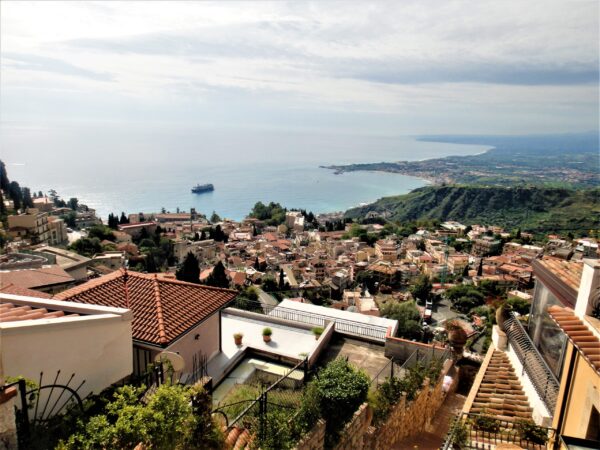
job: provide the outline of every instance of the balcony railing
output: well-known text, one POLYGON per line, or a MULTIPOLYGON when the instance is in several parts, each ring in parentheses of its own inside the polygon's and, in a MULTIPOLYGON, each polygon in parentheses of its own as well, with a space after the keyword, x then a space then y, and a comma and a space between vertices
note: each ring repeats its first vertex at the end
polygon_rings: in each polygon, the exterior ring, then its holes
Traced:
POLYGON ((387 328, 383 326, 369 324, 362 322, 338 318, 334 316, 327 316, 284 307, 271 305, 245 299, 237 299, 229 306, 235 308, 245 310, 298 323, 308 324, 317 327, 325 327, 326 322, 334 322, 334 328, 336 332, 343 334, 356 336, 383 342, 385 342, 387 328))
POLYGON ((548 442, 552 441, 555 433, 553 429, 537 426, 533 422, 520 420, 514 421, 501 420, 494 417, 476 414, 463 414, 456 417, 452 424, 444 442, 439 450, 491 450, 502 444, 514 444, 524 449, 531 450, 546 450, 548 442))
POLYGON ((521 323, 512 312, 510 318, 505 321, 505 328, 509 342, 523 366, 525 372, 531 381, 537 393, 547 408, 549 413, 553 415, 557 399, 559 388, 559 383, 554 374, 545 361, 531 340, 528 334, 521 323))

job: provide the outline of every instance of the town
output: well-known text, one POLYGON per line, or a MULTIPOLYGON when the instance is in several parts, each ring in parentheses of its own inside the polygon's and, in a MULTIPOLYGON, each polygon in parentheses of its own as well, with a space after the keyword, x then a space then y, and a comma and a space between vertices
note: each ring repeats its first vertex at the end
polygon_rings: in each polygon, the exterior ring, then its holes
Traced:
MULTIPOLYGON (((233 221, 193 210, 110 214, 106 223, 78 199, 62 200, 55 191, 16 196, 8 190, 2 193, 6 227, 2 232, 4 249, 0 259, 2 358, 5 375, 18 380, 3 389, 3 407, 18 403, 16 393, 24 377, 38 383, 38 397, 49 403, 40 386, 69 383, 61 378, 72 373, 78 386, 77 401, 128 380, 164 386, 165 362, 181 386, 201 385, 211 394, 208 407, 219 420, 226 448, 245 448, 259 443, 262 448, 330 448, 334 439, 338 448, 409 448, 427 441, 434 448, 477 448, 478 444, 528 441, 526 448, 548 448, 560 441, 599 439, 597 422, 600 399, 596 390, 582 410, 582 400, 568 393, 580 392, 600 382, 598 347, 600 316, 598 240, 553 234, 538 236, 520 229, 506 230, 493 224, 464 224, 456 222, 393 223, 376 216, 353 221, 338 213, 318 215, 302 210, 288 210, 277 203, 257 203, 243 221, 233 221), (280 402, 303 410, 307 389, 338 363, 364 374, 367 385, 346 417, 314 412, 303 428, 272 436, 253 410, 253 404, 268 404, 267 395, 256 386, 269 386, 268 393, 293 397, 280 402), (59 345, 78 349, 66 356, 59 345), (401 384, 416 377, 417 387, 401 384), (569 392, 560 389, 567 375, 569 392), (426 377, 431 388, 421 387, 426 377), (427 412, 416 414, 427 403, 427 412)), ((30 446, 33 439, 16 420, 14 440, 30 446)), ((286 421, 291 411, 286 412, 264 420, 286 421)), ((33 414, 28 419, 30 428, 44 422, 33 414)), ((69 449, 83 444, 74 440, 69 449)))

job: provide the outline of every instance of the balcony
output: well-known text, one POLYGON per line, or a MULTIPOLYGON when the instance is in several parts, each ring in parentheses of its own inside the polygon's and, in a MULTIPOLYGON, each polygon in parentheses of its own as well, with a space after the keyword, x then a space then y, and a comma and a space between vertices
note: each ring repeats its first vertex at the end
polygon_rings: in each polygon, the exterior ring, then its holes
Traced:
POLYGON ((531 340, 527 332, 521 323, 512 312, 510 318, 506 320, 505 325, 506 334, 511 348, 517 356, 534 388, 539 397, 551 415, 553 414, 555 407, 559 390, 559 382, 531 340))

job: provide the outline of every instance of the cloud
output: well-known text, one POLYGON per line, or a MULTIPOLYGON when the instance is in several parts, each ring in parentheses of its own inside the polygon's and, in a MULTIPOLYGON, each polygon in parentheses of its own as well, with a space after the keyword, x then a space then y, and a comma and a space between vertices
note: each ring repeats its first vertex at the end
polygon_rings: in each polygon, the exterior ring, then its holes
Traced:
POLYGON ((8 60, 7 66, 22 70, 38 71, 70 76, 85 78, 98 81, 112 81, 113 77, 107 73, 103 73, 85 69, 69 63, 63 60, 47 57, 31 54, 26 54, 7 52, 1 54, 2 59, 8 60))

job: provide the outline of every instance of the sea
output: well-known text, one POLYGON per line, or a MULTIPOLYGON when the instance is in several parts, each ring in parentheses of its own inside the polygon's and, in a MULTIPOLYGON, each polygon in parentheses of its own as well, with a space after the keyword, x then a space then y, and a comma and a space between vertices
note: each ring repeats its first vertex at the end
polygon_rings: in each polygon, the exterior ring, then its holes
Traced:
POLYGON ((409 176, 379 172, 353 172, 336 175, 333 171, 319 167, 325 165, 427 159, 455 155, 470 155, 486 151, 490 146, 420 141, 412 136, 376 136, 364 134, 297 131, 197 128, 183 127, 124 126, 120 124, 96 125, 28 126, 4 124, 0 138, 1 158, 6 164, 9 178, 36 192, 54 189, 65 199, 75 197, 92 208, 105 220, 109 213, 158 212, 163 208, 168 211, 188 211, 192 208, 209 216, 214 211, 224 218, 239 220, 245 217, 256 202, 277 202, 289 208, 300 208, 319 213, 340 211, 387 196, 402 194, 427 184, 425 180, 409 176), (212 193, 191 194, 191 186, 212 182, 216 188, 212 193))

